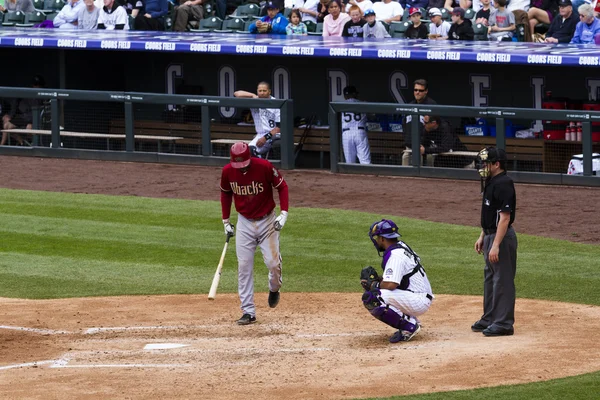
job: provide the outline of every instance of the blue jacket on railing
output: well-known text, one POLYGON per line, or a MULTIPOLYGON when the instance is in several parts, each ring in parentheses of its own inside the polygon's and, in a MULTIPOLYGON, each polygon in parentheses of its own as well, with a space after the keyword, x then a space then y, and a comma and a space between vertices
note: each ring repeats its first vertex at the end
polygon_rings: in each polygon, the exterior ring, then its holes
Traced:
MULTIPOLYGON (((286 28, 289 22, 281 13, 279 13, 272 19, 267 15, 261 18, 260 21, 265 22, 271 24, 271 29, 266 33, 277 34, 281 34, 286 35, 286 28)), ((249 28, 249 33, 258 33, 258 29, 254 21, 249 28)))
POLYGON ((160 18, 166 16, 168 12, 168 0, 144 0, 144 12, 150 14, 152 18, 160 18))

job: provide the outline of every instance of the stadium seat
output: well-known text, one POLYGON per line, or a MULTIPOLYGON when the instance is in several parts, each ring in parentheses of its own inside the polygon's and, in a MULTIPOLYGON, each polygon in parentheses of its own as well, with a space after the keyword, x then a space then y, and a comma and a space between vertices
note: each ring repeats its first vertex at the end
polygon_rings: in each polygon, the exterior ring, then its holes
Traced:
POLYGON ((405 33, 408 27, 412 25, 412 23, 408 22, 392 22, 394 23, 390 24, 390 28, 389 32, 392 38, 405 38, 405 33))
POLYGON ((45 1, 43 0, 33 0, 33 3, 34 7, 37 11, 41 11, 45 13, 47 12, 51 12, 53 10, 45 8, 45 1))
POLYGON ((190 29, 190 31, 203 33, 210 32, 216 29, 221 29, 223 22, 224 21, 217 17, 211 17, 209 18, 205 18, 201 20, 200 19, 199 28, 197 29, 190 29))
POLYGON ((289 19, 289 17, 291 13, 292 9, 290 8, 285 8, 283 12, 283 16, 288 19, 289 19))
POLYGON ((254 17, 259 15, 260 11, 260 7, 256 4, 251 3, 249 4, 245 4, 238 7, 232 15, 228 16, 228 18, 240 18, 251 19, 254 17))
POLYGON ((323 32, 323 23, 321 22, 316 24, 316 28, 314 32, 308 32, 308 35, 318 36, 322 36, 323 32))
POLYGON ((442 20, 451 22, 451 14, 449 10, 445 8, 443 8, 440 10, 442 15, 442 20))
POLYGON ((409 16, 409 7, 405 7, 403 15, 401 21, 409 21, 410 17, 409 16))
POLYGON ((219 33, 232 33, 235 31, 243 31, 245 22, 243 19, 239 18, 235 18, 233 19, 227 19, 223 21, 221 29, 215 29, 212 31, 219 33))
POLYGON ((129 25, 130 30, 135 30, 135 17, 131 16, 133 15, 128 15, 128 19, 129 25))
POLYGON ((53 19, 59 14, 56 12, 49 12, 51 13, 46 13, 46 20, 51 21, 55 20, 53 19))
POLYGON ((465 10, 465 19, 469 19, 472 20, 475 18, 476 14, 476 12, 472 9, 470 8, 465 10))
POLYGON ((57 12, 59 12, 63 8, 66 3, 65 3, 61 0, 45 0, 44 5, 44 9, 47 10, 53 10, 57 12))
POLYGON ((308 21, 303 21, 305 24, 307 28, 307 32, 315 32, 316 30, 317 24, 314 22, 310 21, 306 20, 308 21))
POLYGON ((2 23, 2 26, 15 26, 16 24, 20 24, 24 23, 25 18, 25 14, 20 11, 16 11, 18 12, 7 12, 2 23))
POLYGON ((36 11, 36 12, 26 14, 25 17, 24 23, 18 23, 14 26, 19 27, 33 27, 33 26, 42 22, 46 20, 46 15, 40 11, 36 11))
POLYGON ((478 23, 473 25, 474 35, 474 40, 479 41, 487 41, 489 40, 488 35, 488 27, 480 23, 478 23))

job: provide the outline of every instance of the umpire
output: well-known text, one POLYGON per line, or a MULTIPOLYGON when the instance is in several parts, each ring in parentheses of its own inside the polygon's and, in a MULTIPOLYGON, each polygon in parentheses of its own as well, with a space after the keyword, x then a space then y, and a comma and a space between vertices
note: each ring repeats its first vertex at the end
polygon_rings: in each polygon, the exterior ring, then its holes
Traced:
POLYGON ((515 219, 516 195, 513 181, 506 173, 506 152, 502 149, 489 147, 480 151, 477 159, 479 172, 482 178, 483 196, 481 215, 481 223, 482 231, 474 246, 479 255, 483 252, 485 261, 484 276, 484 297, 483 314, 480 319, 472 325, 472 331, 481 332, 486 336, 497 336, 514 335, 515 287, 514 280, 516 272, 517 248, 517 237, 512 225, 515 219))

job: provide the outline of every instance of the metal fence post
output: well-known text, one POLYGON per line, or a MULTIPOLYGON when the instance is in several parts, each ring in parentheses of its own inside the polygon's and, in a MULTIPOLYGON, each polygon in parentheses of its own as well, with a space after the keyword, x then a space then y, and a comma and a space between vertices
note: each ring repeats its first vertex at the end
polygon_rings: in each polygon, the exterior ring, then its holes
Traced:
POLYGON ((201 155, 206 156, 210 156, 212 153, 211 143, 210 124, 211 123, 210 118, 210 110, 208 106, 201 106, 201 124, 202 128, 201 141, 202 144, 201 155))
POLYGON ((336 173, 339 171, 339 166, 338 166, 340 154, 340 140, 339 123, 338 114, 330 104, 329 106, 328 120, 330 127, 330 168, 331 172, 336 173))
POLYGON ((505 122, 504 118, 496 118, 496 147, 499 149, 506 149, 506 143, 505 126, 505 122))
POLYGON ((51 142, 52 146, 51 147, 56 149, 61 147, 60 132, 60 119, 59 104, 57 99, 50 99, 51 109, 51 142))
POLYGON ((128 152, 133 152, 135 146, 134 127, 133 104, 130 102, 125 102, 124 105, 125 120, 126 150, 128 152))
POLYGON ((293 100, 286 100, 281 109, 281 123, 280 129, 282 133, 281 136, 281 168, 287 170, 294 169, 294 164, 295 160, 294 155, 294 135, 293 112, 293 100))
POLYGON ((592 156, 593 150, 591 126, 591 122, 583 121, 582 124, 582 143, 583 165, 583 176, 591 176, 593 167, 592 156))
POLYGON ((410 124, 411 131, 412 166, 420 169, 422 159, 420 151, 420 147, 421 143, 420 138, 420 116, 417 114, 413 114, 410 124))

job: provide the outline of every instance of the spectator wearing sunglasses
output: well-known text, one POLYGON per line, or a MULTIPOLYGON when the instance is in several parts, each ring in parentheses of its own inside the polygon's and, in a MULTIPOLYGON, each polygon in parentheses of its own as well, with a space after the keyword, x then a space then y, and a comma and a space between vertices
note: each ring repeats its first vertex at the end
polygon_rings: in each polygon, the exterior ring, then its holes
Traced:
MULTIPOLYGON (((416 79, 413 84, 413 88, 414 100, 408 104, 437 104, 437 102, 428 96, 428 82, 424 79, 416 79)), ((406 146, 406 150, 411 150, 412 130, 412 126, 411 122, 414 115, 406 115, 403 126, 404 138, 406 146)), ((411 165, 411 152, 404 151, 402 158, 402 165, 411 165)), ((419 116, 421 123, 418 128, 422 130, 422 124, 424 119, 423 115, 419 116)))

